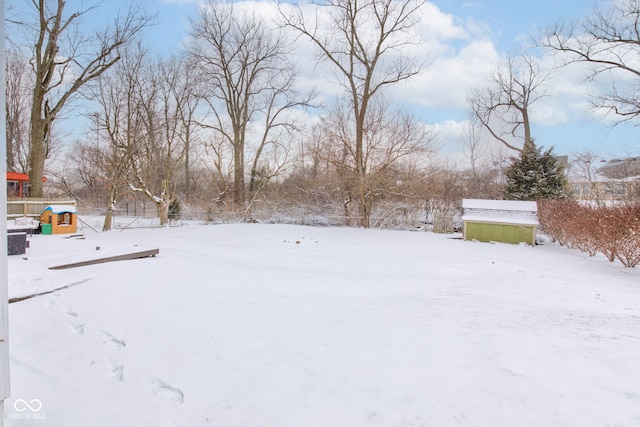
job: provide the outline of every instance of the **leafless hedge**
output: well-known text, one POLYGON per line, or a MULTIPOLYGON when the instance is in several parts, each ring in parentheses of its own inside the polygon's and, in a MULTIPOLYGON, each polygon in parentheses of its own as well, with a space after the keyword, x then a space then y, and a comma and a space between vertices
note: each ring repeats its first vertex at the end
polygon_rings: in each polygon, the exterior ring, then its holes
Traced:
POLYGON ((625 267, 634 267, 640 263, 640 203, 623 203, 614 205, 592 204, 582 204, 575 201, 561 200, 551 200, 538 202, 538 213, 542 230, 546 233, 555 241, 565 246, 578 249, 592 256, 599 252, 603 254, 611 261, 618 259, 625 267))

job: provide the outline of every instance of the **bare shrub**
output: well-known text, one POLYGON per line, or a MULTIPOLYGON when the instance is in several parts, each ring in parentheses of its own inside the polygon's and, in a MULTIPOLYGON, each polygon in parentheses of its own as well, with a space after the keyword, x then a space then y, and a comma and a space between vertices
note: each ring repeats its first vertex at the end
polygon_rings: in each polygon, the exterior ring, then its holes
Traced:
POLYGON ((593 256, 599 251, 610 261, 618 260, 626 267, 634 267, 640 263, 640 204, 627 203, 612 205, 584 205, 574 201, 558 200, 547 200, 538 202, 538 213, 542 230, 558 243, 572 248, 576 248, 593 256))
POLYGON ((618 238, 616 256, 625 267, 634 267, 640 263, 640 205, 636 204, 625 204, 619 208, 619 215, 617 215, 618 223, 617 225, 626 231, 618 238))

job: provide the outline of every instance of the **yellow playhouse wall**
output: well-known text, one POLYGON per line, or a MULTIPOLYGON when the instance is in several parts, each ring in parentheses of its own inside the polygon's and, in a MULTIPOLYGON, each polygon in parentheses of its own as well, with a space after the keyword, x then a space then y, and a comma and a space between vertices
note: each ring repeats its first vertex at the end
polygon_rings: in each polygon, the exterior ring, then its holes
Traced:
POLYGON ((50 211, 45 211, 41 216, 40 221, 47 224, 51 224, 51 234, 71 234, 77 232, 77 218, 76 214, 70 213, 70 224, 64 224, 62 225, 58 224, 59 215, 50 211))
POLYGON ((71 220, 71 224, 59 225, 57 223, 56 215, 54 215, 54 220, 52 226, 52 234, 67 234, 76 233, 77 229, 77 222, 74 214, 71 220))

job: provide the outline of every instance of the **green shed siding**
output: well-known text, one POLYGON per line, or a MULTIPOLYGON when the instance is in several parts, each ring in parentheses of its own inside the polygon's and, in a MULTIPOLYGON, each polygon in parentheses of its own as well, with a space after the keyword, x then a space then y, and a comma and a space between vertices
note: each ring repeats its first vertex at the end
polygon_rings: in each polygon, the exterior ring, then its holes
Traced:
POLYGON ((492 241, 506 243, 516 244, 524 242, 530 245, 535 245, 536 226, 532 225, 520 225, 493 223, 471 222, 464 222, 464 236, 465 240, 475 240, 483 242, 488 242, 492 241))

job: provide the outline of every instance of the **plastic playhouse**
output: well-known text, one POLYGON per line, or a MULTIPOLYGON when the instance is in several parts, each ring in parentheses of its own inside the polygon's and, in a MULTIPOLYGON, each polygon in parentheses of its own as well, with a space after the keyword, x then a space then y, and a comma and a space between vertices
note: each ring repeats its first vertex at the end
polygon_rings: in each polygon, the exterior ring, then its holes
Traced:
POLYGON ((75 233, 77 230, 77 211, 75 206, 69 205, 50 205, 43 210, 40 217, 41 234, 62 234, 75 233))

